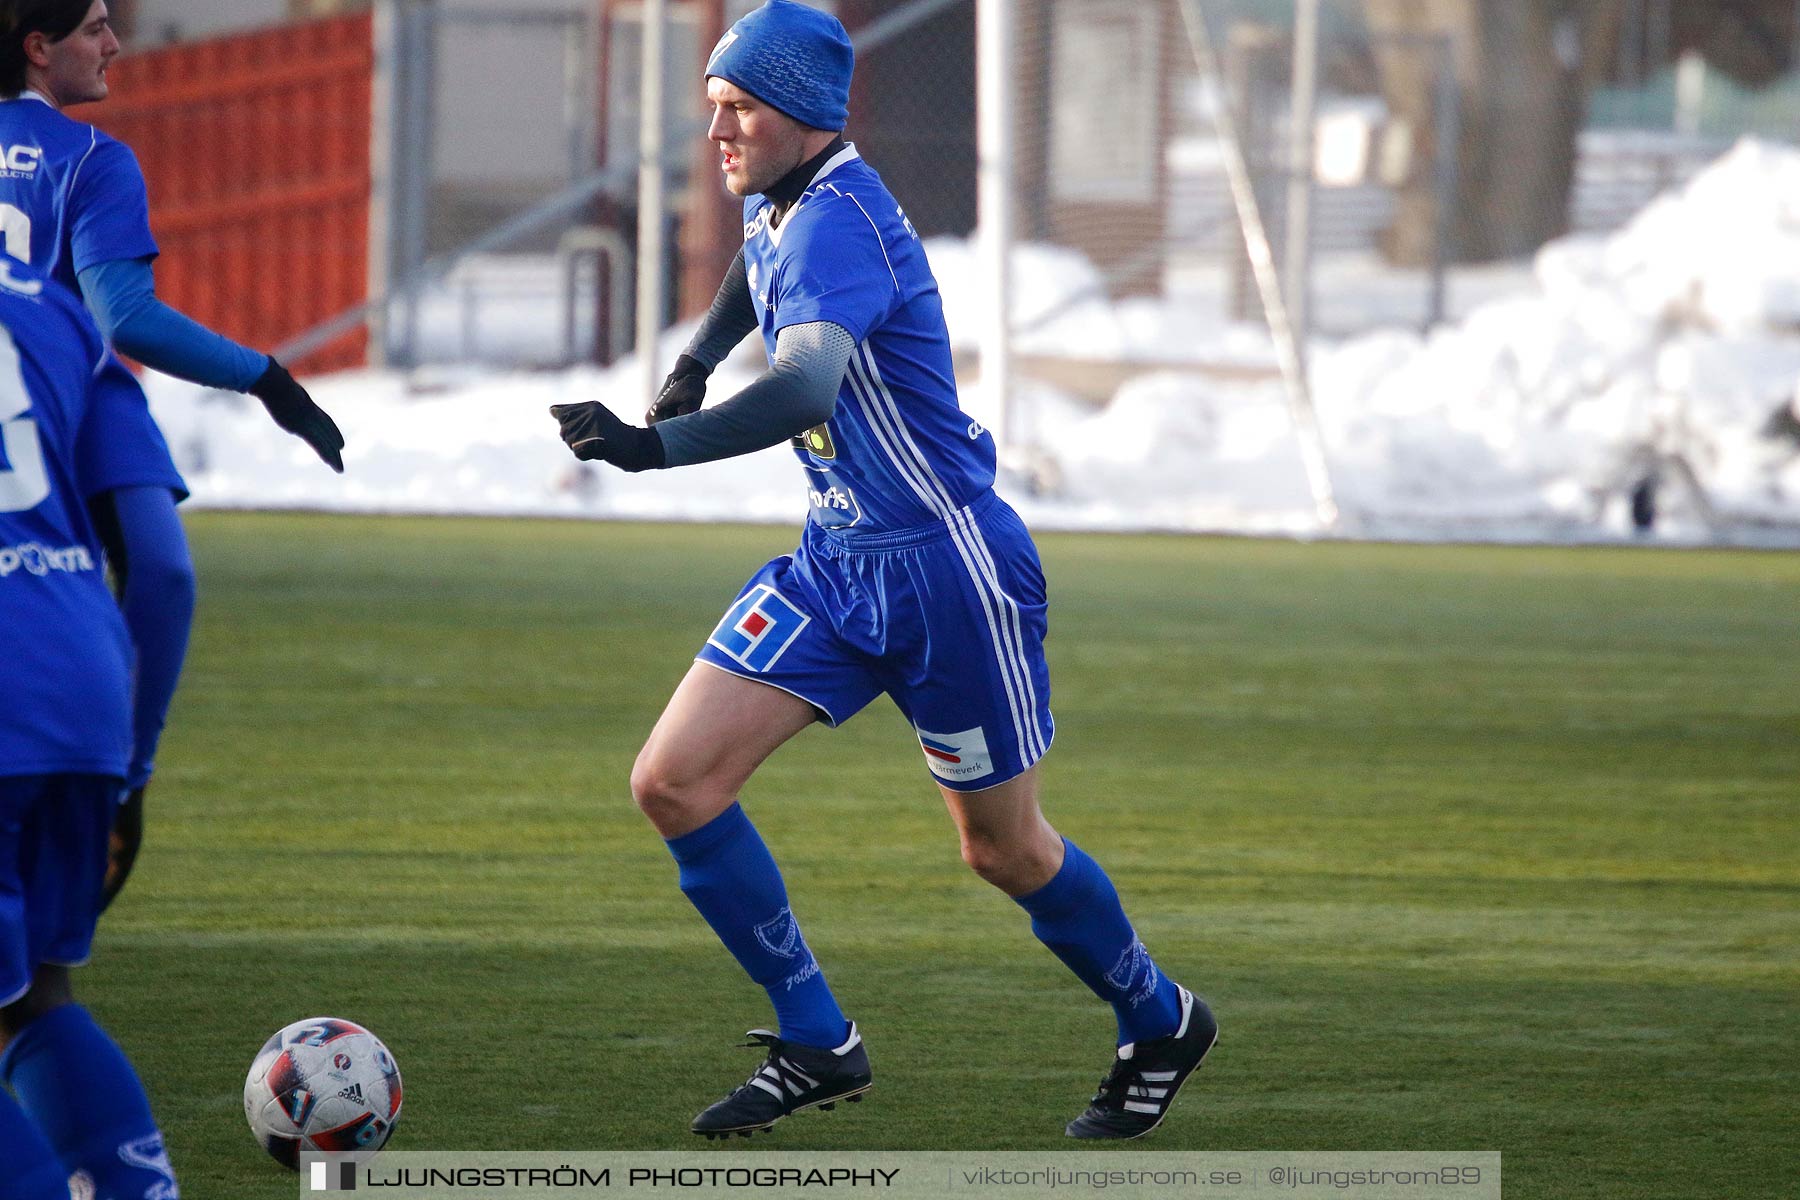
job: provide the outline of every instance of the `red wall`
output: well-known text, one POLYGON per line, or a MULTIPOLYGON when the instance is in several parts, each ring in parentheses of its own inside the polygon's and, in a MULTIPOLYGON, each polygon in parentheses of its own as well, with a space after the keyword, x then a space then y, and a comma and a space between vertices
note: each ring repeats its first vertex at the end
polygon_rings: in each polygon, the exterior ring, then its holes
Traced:
MULTIPOLYGON (((136 152, 148 181, 152 229, 163 252, 155 267, 159 296, 178 310, 235 340, 264 350, 366 299, 369 245, 372 23, 365 13, 121 55, 110 71, 111 98, 74 114, 119 138, 136 152)), ((359 328, 291 366, 317 372, 365 362, 366 334, 359 328)))

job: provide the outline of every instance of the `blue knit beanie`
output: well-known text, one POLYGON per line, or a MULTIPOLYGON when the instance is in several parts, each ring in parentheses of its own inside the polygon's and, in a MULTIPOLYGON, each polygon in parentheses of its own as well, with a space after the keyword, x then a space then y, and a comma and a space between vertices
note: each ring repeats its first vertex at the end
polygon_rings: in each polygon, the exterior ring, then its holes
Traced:
POLYGON ((833 16, 793 0, 771 0, 737 21, 718 43, 707 66, 705 74, 727 80, 806 125, 820 130, 841 131, 848 123, 848 97, 854 62, 853 47, 842 24, 833 16))

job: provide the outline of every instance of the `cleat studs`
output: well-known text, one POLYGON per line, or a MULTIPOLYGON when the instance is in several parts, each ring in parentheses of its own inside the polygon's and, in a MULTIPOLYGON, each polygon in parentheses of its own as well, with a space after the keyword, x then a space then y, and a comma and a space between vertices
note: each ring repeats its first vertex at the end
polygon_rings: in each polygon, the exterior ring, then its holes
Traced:
POLYGON ((824 1103, 818 1106, 820 1112, 832 1111, 836 1106, 836 1101, 824 1103))
POLYGON ((864 1096, 860 1093, 846 1098, 848 1103, 859 1103, 863 1101, 864 1096))

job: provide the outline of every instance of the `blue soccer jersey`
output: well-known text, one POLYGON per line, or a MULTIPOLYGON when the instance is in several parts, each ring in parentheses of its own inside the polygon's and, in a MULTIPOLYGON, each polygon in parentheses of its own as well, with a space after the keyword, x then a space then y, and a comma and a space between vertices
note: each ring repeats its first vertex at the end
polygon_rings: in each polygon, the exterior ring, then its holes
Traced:
POLYGON ((987 491, 994 481, 996 457, 992 436, 960 410, 941 299, 920 242, 901 206, 851 145, 828 161, 779 226, 771 223, 773 204, 762 195, 745 198, 745 266, 757 316, 771 360, 782 327, 828 321, 847 329, 858 342, 830 422, 796 438, 795 452, 807 474, 811 521, 848 537, 943 522, 987 491))
POLYGON ((118 260, 154 257, 159 251, 150 229, 146 188, 141 169, 129 148, 99 130, 69 118, 35 94, 0 102, 0 220, 6 254, 26 262, 79 296, 78 273, 92 266, 118 260))
MULTIPOLYGON (((107 262, 156 256, 158 250, 150 231, 144 178, 133 153, 121 143, 86 124, 72 120, 34 94, 0 102, 0 225, 5 251, 80 296, 78 273, 107 262)), ((121 413, 102 450, 104 460, 96 465, 96 491, 139 486, 168 488, 182 498, 189 493, 146 406, 139 404, 134 411, 121 413)))
POLYGON ((122 617, 104 581, 101 548, 86 511, 110 429, 145 409, 144 395, 130 375, 106 349, 96 327, 73 297, 28 268, 0 257, 0 777, 68 773, 123 777, 131 747, 130 694, 133 653, 122 617))
POLYGON ((829 422, 795 438, 795 451, 809 479, 810 520, 796 553, 773 560, 752 578, 700 652, 700 661, 796 695, 836 726, 885 692, 914 726, 929 772, 947 789, 978 792, 1026 772, 1047 751, 1054 733, 1046 658, 1047 595, 1036 548, 1019 517, 992 490, 997 460, 992 436, 959 409, 941 299, 916 233, 875 172, 848 146, 825 164, 780 225, 771 226, 772 205, 761 195, 746 200, 745 272, 770 358, 782 328, 816 322, 837 323, 858 342, 829 422))

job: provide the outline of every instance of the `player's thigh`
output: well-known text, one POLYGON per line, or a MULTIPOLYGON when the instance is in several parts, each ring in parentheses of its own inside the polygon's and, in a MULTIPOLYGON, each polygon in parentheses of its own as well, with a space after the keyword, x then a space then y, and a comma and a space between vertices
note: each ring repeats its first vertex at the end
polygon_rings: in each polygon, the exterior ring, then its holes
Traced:
POLYGON ((866 649, 849 644, 841 630, 870 626, 875 621, 852 572, 847 573, 843 563, 810 555, 775 558, 756 573, 740 592, 698 652, 699 660, 724 672, 780 690, 810 705, 824 722, 834 727, 851 718, 883 691, 866 649))
POLYGON ((725 671, 706 662, 695 662, 671 698, 640 753, 632 775, 633 792, 665 837, 679 836, 710 821, 731 804, 748 778, 776 749, 819 719, 814 706, 787 691, 725 671))
POLYGON ((91 948, 106 864, 108 834, 119 787, 118 780, 99 776, 55 775, 0 778, 0 1006, 14 1005, 31 990, 33 979, 44 964, 66 967, 85 963, 91 948))
POLYGON ((1014 517, 1009 521, 964 522, 947 541, 921 548, 906 559, 907 579, 889 579, 888 629, 894 642, 906 646, 905 660, 884 664, 885 686, 917 732, 927 768, 941 787, 968 792, 988 790, 1024 774, 1045 754, 1054 735, 1045 644, 1048 601, 1034 546, 1014 517))
POLYGON ((677 836, 700 826, 728 807, 752 772, 779 746, 816 720, 839 725, 871 701, 881 690, 865 660, 837 633, 847 600, 840 581, 784 556, 765 565, 746 584, 699 651, 698 660, 673 696, 640 755, 633 773, 633 795, 663 836, 677 836))

